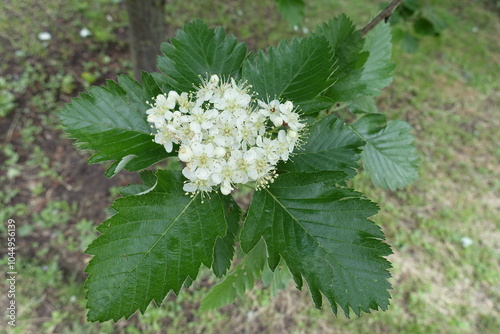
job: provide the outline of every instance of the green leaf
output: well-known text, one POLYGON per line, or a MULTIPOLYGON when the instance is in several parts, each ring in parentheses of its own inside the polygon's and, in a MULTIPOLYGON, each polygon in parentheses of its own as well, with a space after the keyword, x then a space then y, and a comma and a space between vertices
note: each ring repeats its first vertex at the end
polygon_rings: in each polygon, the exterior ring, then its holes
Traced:
POLYGON ((395 44, 401 42, 406 32, 405 30, 397 26, 392 28, 392 42, 395 44))
POLYGON ((427 19, 423 17, 419 17, 413 24, 413 26, 415 33, 422 35, 437 35, 438 33, 435 29, 432 23, 427 19))
POLYGON ((389 85, 392 81, 392 72, 396 66, 391 60, 392 47, 391 38, 392 40, 390 25, 386 24, 379 24, 365 36, 365 42, 363 50, 370 53, 363 69, 363 73, 360 80, 366 85, 366 89, 363 94, 375 96, 380 94, 380 90, 389 85))
POLYGON ((169 85, 170 80, 165 74, 157 72, 152 72, 154 73, 150 73, 150 74, 153 79, 161 89, 163 91, 170 91, 174 89, 169 85))
POLYGON ((414 53, 418 50, 419 46, 419 40, 409 32, 405 32, 402 41, 402 49, 406 52, 410 53, 414 53))
POLYGON ((402 5, 407 8, 413 11, 417 11, 421 6, 421 2, 418 0, 406 0, 402 5))
POLYGON ((145 170, 139 174, 142 183, 138 184, 132 184, 125 186, 120 189, 120 194, 125 197, 128 196, 137 195, 140 193, 146 192, 153 189, 157 183, 157 178, 153 171, 145 170))
POLYGON ((277 296, 279 292, 287 288, 287 287, 292 280, 293 279, 289 270, 287 266, 281 261, 279 265, 272 272, 267 264, 262 273, 262 282, 264 286, 270 290, 271 297, 277 296))
POLYGON ((361 156, 363 165, 370 176, 375 186, 393 190, 407 186, 418 178, 418 160, 411 133, 411 126, 407 123, 403 121, 390 121, 385 126, 385 116, 381 114, 367 114, 353 124, 353 128, 363 137, 366 142, 361 156))
POLYGON ((381 89, 387 86, 393 80, 391 75, 394 65, 391 61, 391 53, 392 49, 390 29, 389 25, 377 25, 363 40, 360 33, 347 16, 341 15, 317 28, 316 35, 325 36, 334 52, 336 63, 338 69, 334 74, 335 84, 324 94, 336 101, 354 101, 358 96, 371 95, 378 95, 381 89))
POLYGON ((311 100, 301 102, 298 106, 302 114, 312 116, 319 114, 320 112, 328 109, 332 107, 334 103, 335 102, 331 99, 327 97, 321 96, 319 96, 311 100))
POLYGON ((243 77, 258 95, 260 99, 273 99, 277 97, 293 101, 295 105, 312 100, 333 83, 330 77, 333 71, 333 62, 330 48, 325 38, 317 36, 287 41, 282 41, 276 48, 270 47, 267 54, 261 51, 254 57, 247 59, 243 66, 243 77))
POLYGON ((349 101, 354 99, 363 92, 365 85, 360 79, 363 71, 362 67, 366 63, 369 53, 363 51, 364 40, 362 38, 360 33, 356 28, 351 20, 345 15, 341 15, 316 28, 317 35, 326 37, 334 54, 335 65, 337 69, 334 73, 335 84, 324 94, 336 101, 349 101))
POLYGON ((439 35, 442 30, 446 29, 448 25, 446 21, 447 18, 449 17, 447 12, 443 11, 438 8, 431 6, 427 6, 423 8, 422 13, 422 17, 426 19, 431 23, 436 34, 439 35))
POLYGON ((290 161, 279 165, 279 170, 307 172, 324 171, 344 171, 346 177, 350 178, 356 175, 358 167, 359 154, 364 143, 343 121, 336 118, 335 115, 329 115, 310 125, 308 129, 309 133, 305 139, 305 143, 295 151, 290 161))
POLYGON ((242 249, 246 252, 250 251, 263 236, 266 243, 270 269, 274 270, 282 257, 285 261, 298 288, 302 287, 304 277, 308 285, 317 308, 321 307, 323 294, 327 299, 336 315, 338 304, 348 317, 350 307, 358 316, 361 311, 368 312, 372 309, 387 309, 390 296, 387 290, 391 288, 388 282, 390 263, 383 257, 391 254, 390 247, 380 240, 385 238, 380 228, 367 218, 378 212, 376 204, 364 198, 361 194, 349 189, 334 187, 331 180, 331 172, 320 172, 316 173, 291 173, 280 175, 270 187, 254 193, 252 202, 240 236, 242 249))
POLYGON ((227 225, 227 234, 223 237, 217 237, 214 252, 214 259, 212 267, 215 275, 219 278, 226 274, 227 270, 229 270, 234 255, 235 245, 235 239, 239 232, 240 227, 239 223, 242 212, 237 203, 229 196, 222 196, 222 200, 224 205, 225 214, 227 225))
MULTIPOLYGON (((131 171, 137 171, 145 168, 165 158, 169 155, 162 146, 152 142, 151 130, 145 118, 145 111, 150 107, 145 103, 159 92, 159 88, 155 86, 153 81, 148 82, 148 88, 143 87, 131 78, 124 76, 120 76, 117 83, 113 81, 108 81, 107 86, 99 87, 92 87, 89 91, 74 99, 61 110, 59 116, 64 129, 71 137, 76 139, 76 143, 82 151, 86 149, 97 151, 88 161, 90 164, 108 161, 115 161, 106 172, 106 176, 111 177, 123 169, 131 171)), ((145 74, 146 80, 150 78, 145 74)))
POLYGON ((266 265, 266 251, 264 242, 261 241, 250 251, 246 255, 228 274, 224 279, 212 287, 203 299, 201 303, 200 310, 203 311, 220 308, 235 301, 236 298, 244 295, 246 291, 251 290, 254 286, 254 282, 261 277, 260 276, 266 265))
POLYGON ((130 77, 123 75, 118 76, 118 85, 127 92, 128 102, 131 108, 137 111, 141 114, 145 120, 147 116, 146 111, 151 107, 146 103, 147 101, 151 102, 151 99, 163 93, 156 81, 152 76, 152 75, 146 72, 143 72, 141 77, 142 85, 130 77))
POLYGON ((177 294, 186 280, 196 279, 201 263, 208 267, 212 265, 214 248, 217 237, 224 237, 227 227, 223 203, 219 194, 215 193, 202 201, 199 194, 192 197, 186 196, 182 190, 183 178, 181 173, 161 170, 156 173, 158 179, 155 188, 146 193, 117 199, 111 207, 116 213, 97 228, 102 234, 87 249, 88 254, 94 255, 86 269, 89 275, 85 284, 89 321, 98 321, 117 320, 122 317, 129 318, 137 309, 143 313, 152 300, 159 305, 171 289, 177 294))
POLYGON ((370 96, 361 96, 349 104, 349 108, 352 113, 376 113, 378 112, 378 108, 375 101, 374 97, 370 96))
POLYGON ((408 20, 410 18, 420 9, 422 5, 420 0, 406 0, 394 11, 404 19, 408 20))
POLYGON ((304 16, 304 11, 305 5, 303 0, 275 0, 278 5, 278 9, 281 14, 286 21, 292 26, 296 25, 300 25, 304 16))
POLYGON ((185 92, 192 91, 194 86, 201 83, 201 78, 206 78, 213 74, 215 74, 226 77, 237 77, 240 71, 242 63, 245 58, 247 52, 247 48, 245 44, 237 41, 233 35, 227 36, 223 28, 210 29, 200 20, 196 20, 185 25, 183 29, 177 32, 176 37, 171 39, 170 43, 163 43, 161 48, 165 56, 158 56, 158 67, 166 76, 164 82, 172 87, 179 92, 185 92))
POLYGON ((358 135, 362 137, 366 143, 366 136, 375 134, 381 131, 385 127, 387 123, 387 119, 385 115, 380 113, 373 113, 364 115, 357 120, 353 125, 352 123, 352 128, 356 131, 358 135))

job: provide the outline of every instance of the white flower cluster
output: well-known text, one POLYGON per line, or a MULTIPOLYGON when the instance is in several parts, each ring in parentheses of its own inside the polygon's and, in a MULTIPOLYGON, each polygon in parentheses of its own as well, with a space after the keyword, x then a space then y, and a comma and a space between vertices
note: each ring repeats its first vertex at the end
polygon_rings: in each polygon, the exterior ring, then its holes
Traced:
POLYGON ((214 74, 209 80, 204 82, 194 93, 189 94, 185 92, 179 94, 174 91, 156 97, 155 102, 147 112, 147 119, 156 130, 154 142, 164 145, 167 152, 173 151, 173 144, 179 144, 178 158, 186 164, 182 172, 188 180, 183 189, 188 193, 208 192, 220 185, 221 192, 227 195, 234 189, 235 185, 256 182, 258 188, 272 182, 275 176, 275 166, 279 160, 287 161, 296 144, 304 125, 300 122, 299 114, 294 111, 293 103, 289 101, 282 103, 276 99, 267 103, 260 100, 255 101, 249 93, 249 87, 243 84, 237 84, 234 79, 224 81, 214 74))

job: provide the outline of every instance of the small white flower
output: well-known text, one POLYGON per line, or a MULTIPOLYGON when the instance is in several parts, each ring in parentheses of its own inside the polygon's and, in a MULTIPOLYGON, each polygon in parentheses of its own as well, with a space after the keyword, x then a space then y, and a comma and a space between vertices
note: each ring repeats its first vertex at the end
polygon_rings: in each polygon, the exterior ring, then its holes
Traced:
POLYGON ((207 84, 206 86, 201 86, 196 93, 196 94, 198 101, 204 102, 206 101, 210 101, 210 100, 214 94, 214 90, 211 84, 207 84))
POLYGON ((237 140, 242 143, 241 144, 241 148, 246 151, 248 147, 250 147, 255 146, 257 137, 258 135, 258 130, 256 126, 253 122, 249 121, 247 121, 240 127, 238 127, 237 140))
POLYGON ((261 108, 259 111, 262 115, 268 117, 273 114, 276 114, 278 111, 279 113, 279 108, 280 104, 278 100, 274 100, 270 102, 267 104, 264 102, 259 100, 258 103, 258 104, 261 108))
POLYGON ((161 94, 156 97, 154 104, 146 111, 147 119, 156 130, 154 141, 163 145, 168 152, 173 151, 173 144, 179 144, 178 156, 180 161, 186 163, 183 173, 187 180, 183 187, 184 191, 194 194, 208 192, 219 186, 222 195, 230 194, 237 184, 255 182, 257 189, 267 186, 276 176, 275 167, 279 160, 286 161, 300 137, 303 126, 291 100, 282 103, 277 99, 267 102, 255 100, 249 92, 249 87, 242 83, 238 84, 234 79, 222 80, 216 74, 207 79, 202 80, 202 84, 193 93, 169 91, 168 95, 161 94))
POLYGON ((280 116, 282 119, 284 123, 282 123, 296 132, 302 129, 305 125, 301 123, 300 124, 299 114, 293 111, 293 104, 289 101, 288 100, 285 104, 281 104, 280 107, 280 116))
POLYGON ((273 123, 276 127, 282 126, 283 124, 283 120, 280 116, 280 114, 273 114, 275 115, 271 115, 270 118, 273 123))
POLYGON ((196 142, 191 145, 191 149, 192 153, 191 160, 187 164, 190 169, 194 170, 199 167, 202 168, 210 168, 214 161, 212 158, 214 157, 214 145, 211 143, 207 144, 203 144, 196 142))
POLYGON ((188 113, 193 104, 189 99, 189 97, 187 93, 183 91, 177 99, 177 103, 179 104, 179 110, 183 113, 188 113))
POLYGON ((165 148, 167 152, 171 152, 173 149, 173 143, 177 143, 177 141, 175 138, 175 133, 172 133, 174 132, 168 130, 168 126, 169 125, 165 124, 161 127, 157 128, 158 132, 155 134, 155 138, 154 140, 156 143, 164 145, 165 148))
POLYGON ((192 131, 196 133, 200 133, 204 129, 208 129, 212 127, 214 123, 214 119, 218 113, 216 110, 212 109, 207 111, 203 110, 200 106, 195 106, 190 110, 191 115, 190 122, 190 127, 192 131))
POLYGON ((239 183, 246 184, 249 180, 247 170, 250 166, 245 158, 243 153, 239 150, 233 150, 229 158, 227 163, 233 170, 233 179, 232 177, 234 183, 239 183))
POLYGON ((167 99, 164 95, 158 95, 155 102, 154 106, 146 111, 147 116, 148 114, 147 120, 148 122, 155 123, 155 127, 158 128, 163 127, 164 124, 172 119, 172 113, 170 110, 175 107, 175 101, 172 106, 172 100, 167 99))
POLYGON ((185 145, 181 145, 181 146, 179 149, 178 154, 179 160, 183 161, 184 162, 190 162, 192 158, 193 154, 193 153, 190 147, 185 145))
POLYGON ((221 184, 221 191, 224 195, 228 195, 234 189, 232 185, 233 179, 233 175, 235 171, 234 166, 230 165, 226 160, 220 160, 217 164, 212 175, 212 181, 216 184, 221 184))
POLYGON ((213 138, 214 143, 218 146, 225 147, 232 147, 237 140, 238 130, 234 120, 230 120, 218 123, 211 133, 214 139, 213 138))
POLYGON ((283 104, 280 104, 279 107, 279 111, 284 114, 287 114, 293 111, 293 103, 291 101, 287 101, 283 104))
POLYGON ((271 165, 275 165, 278 161, 279 160, 279 156, 276 152, 278 151, 279 142, 275 139, 271 139, 266 137, 258 136, 256 142, 257 146, 263 149, 265 153, 264 153, 268 160, 271 165))
POLYGON ((183 190, 189 193, 208 192, 212 191, 212 187, 215 185, 208 180, 197 179, 193 181, 185 183, 183 187, 183 190))
POLYGON ((219 159, 224 157, 226 154, 227 153, 225 148, 219 146, 215 148, 214 152, 214 156, 219 159))
POLYGON ((281 160, 286 161, 288 160, 290 151, 289 148, 290 142, 287 137, 286 132, 285 130, 280 130, 278 134, 278 142, 277 149, 276 153, 277 153, 281 160))
POLYGON ((210 179, 212 173, 210 172, 212 171, 207 168, 197 168, 195 172, 196 179, 203 180, 209 180, 209 177, 210 179))

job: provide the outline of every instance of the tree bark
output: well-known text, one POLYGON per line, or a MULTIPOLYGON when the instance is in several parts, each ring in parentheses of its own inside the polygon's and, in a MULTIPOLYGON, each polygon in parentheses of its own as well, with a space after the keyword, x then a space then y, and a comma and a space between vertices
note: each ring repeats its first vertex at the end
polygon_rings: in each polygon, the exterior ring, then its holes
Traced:
POLYGON ((160 52, 160 45, 164 38, 166 30, 164 26, 165 20, 164 16, 165 12, 164 8, 165 0, 126 0, 127 9, 129 20, 129 33, 132 61, 135 79, 140 81, 142 71, 152 72, 156 71, 156 60, 157 56, 160 52))

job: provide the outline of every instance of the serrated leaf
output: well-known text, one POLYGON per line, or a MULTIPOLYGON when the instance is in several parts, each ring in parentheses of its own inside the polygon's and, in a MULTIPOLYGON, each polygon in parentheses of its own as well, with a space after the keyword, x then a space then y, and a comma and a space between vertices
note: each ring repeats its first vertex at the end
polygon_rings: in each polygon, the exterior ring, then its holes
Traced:
POLYGON ((226 223, 223 204, 219 194, 213 194, 202 203, 199 194, 192 197, 186 196, 182 190, 183 178, 179 172, 159 171, 156 174, 158 181, 154 189, 144 194, 117 199, 111 207, 116 213, 97 228, 102 234, 87 248, 87 253, 93 256, 86 269, 89 275, 85 284, 89 321, 117 320, 122 317, 129 318, 137 309, 143 313, 152 300, 159 305, 171 289, 177 294, 185 281, 196 278, 201 264, 210 267, 213 261, 213 252, 216 238, 226 235, 226 223))
POLYGON ((390 29, 389 25, 378 25, 363 39, 351 20, 346 15, 341 15, 317 28, 316 35, 326 37, 333 51, 338 69, 334 75, 337 82, 324 94, 334 100, 347 102, 355 100, 358 96, 371 95, 378 95, 381 89, 387 86, 392 80, 392 72, 394 65, 391 61, 391 53, 392 49, 390 29))
POLYGON ((308 133, 304 139, 305 143, 297 149, 292 156, 291 161, 279 165, 279 170, 307 172, 324 171, 342 171, 346 173, 345 177, 350 178, 356 175, 361 148, 365 144, 343 121, 336 118, 335 115, 329 115, 310 125, 308 129, 308 133))
POLYGON ((318 114, 322 111, 326 110, 332 107, 334 103, 333 99, 323 96, 319 96, 311 100, 301 102, 297 105, 301 113, 305 115, 313 116, 318 114))
POLYGON ((246 291, 251 290, 254 286, 254 282, 259 278, 262 271, 266 265, 266 251, 264 242, 261 241, 229 272, 225 278, 211 288, 207 294, 203 299, 201 303, 200 310, 203 311, 220 308, 235 301, 236 298, 244 295, 246 291))
POLYGON ((360 79, 362 74, 362 67, 366 62, 369 54, 363 51, 364 40, 362 38, 360 33, 356 28, 351 20, 345 15, 341 15, 317 27, 316 31, 316 35, 323 36, 327 39, 334 54, 335 65, 337 69, 334 74, 335 84, 328 89, 325 95, 331 98, 335 101, 349 101, 354 99, 363 92, 365 85, 360 79))
POLYGON ((108 81, 107 86, 99 87, 92 87, 89 91, 74 99, 61 110, 59 116, 64 129, 71 137, 76 139, 77 146, 83 150, 87 149, 97 152, 87 161, 91 164, 109 161, 115 161, 106 172, 106 176, 111 177, 121 170, 136 171, 146 168, 168 156, 163 146, 152 142, 151 130, 144 116, 145 112, 149 107, 146 103, 160 89, 154 87, 154 83, 150 82, 147 89, 129 77, 120 76, 117 83, 113 81, 108 81))
POLYGON ((273 271, 282 256, 290 270, 298 288, 302 287, 304 277, 307 282, 316 306, 321 308, 323 295, 327 298, 334 313, 336 313, 338 304, 348 317, 350 308, 358 315, 361 311, 368 312, 372 309, 387 309, 390 296, 387 290, 391 288, 388 282, 390 264, 384 257, 391 253, 390 247, 380 240, 385 238, 379 227, 367 218, 378 212, 376 204, 364 198, 361 194, 349 189, 335 187, 327 183, 330 176, 325 172, 316 173, 291 173, 280 175, 270 187, 255 193, 240 236, 242 249, 248 253, 263 236, 267 246, 269 266, 273 271))
POLYGON ((254 57, 249 58, 244 62, 242 76, 258 95, 261 100, 272 99, 276 97, 291 100, 296 105, 313 99, 330 86, 333 82, 330 78, 333 71, 333 63, 331 51, 328 43, 324 37, 318 36, 286 41, 282 41, 276 48, 270 47, 266 55, 262 50, 254 57))
POLYGON ((215 275, 219 278, 226 274, 227 270, 230 268, 232 259, 233 259, 235 250, 235 239, 239 232, 240 224, 239 224, 242 213, 241 209, 231 196, 222 196, 222 197, 227 225, 227 234, 223 237, 217 237, 214 252, 214 258, 212 267, 215 275))
POLYGON ((359 135, 366 141, 365 138, 368 135, 372 135, 377 133, 381 131, 385 127, 387 123, 387 119, 386 115, 379 113, 371 113, 364 115, 357 120, 352 126, 352 127, 357 133, 359 135))
POLYGON ((131 108, 141 113, 145 120, 147 116, 146 112, 150 107, 147 103, 147 101, 151 102, 151 99, 163 93, 156 81, 150 73, 143 72, 141 77, 142 85, 129 76, 121 75, 117 77, 118 84, 121 88, 127 92, 128 102, 131 108))
POLYGON ((376 113, 378 112, 378 108, 375 101, 374 97, 370 96, 363 96, 356 98, 356 100, 352 101, 348 106, 351 112, 356 114, 365 113, 376 113))
POLYGON ((391 61, 392 47, 391 38, 392 40, 390 24, 379 24, 371 31, 365 37, 364 51, 369 53, 368 59, 364 65, 361 80, 366 86, 366 88, 363 95, 370 95, 375 96, 380 94, 380 90, 389 85, 392 81, 392 72, 396 65, 391 61))
POLYGON ((162 73, 154 72, 155 73, 150 73, 150 74, 153 79, 161 89, 163 91, 169 91, 174 89, 169 85, 169 79, 166 75, 162 73))
POLYGON ((145 170, 139 174, 142 183, 136 184, 132 184, 125 186, 120 189, 120 194, 125 197, 128 196, 137 195, 144 192, 148 191, 153 190, 157 183, 157 178, 153 171, 145 170))
POLYGON ((195 86, 201 83, 201 78, 206 78, 213 74, 225 77, 237 77, 240 71, 242 63, 245 58, 247 52, 247 48, 245 44, 237 41, 233 35, 226 35, 225 31, 221 28, 211 29, 200 20, 196 20, 185 25, 183 29, 178 31, 175 38, 171 39, 170 43, 163 43, 161 49, 165 56, 158 56, 158 67, 166 76, 164 82, 172 87, 179 92, 185 92, 192 91, 195 86))
POLYGON ((418 178, 418 165, 416 152, 413 142, 413 137, 411 134, 411 126, 407 123, 403 121, 390 121, 385 125, 385 117, 380 114, 367 114, 353 124, 353 128, 363 137, 366 142, 361 156, 363 165, 370 176, 375 186, 393 190, 405 187, 414 181, 418 178))
POLYGON ((279 292, 285 289, 293 279, 290 272, 285 263, 284 265, 282 260, 279 265, 272 272, 267 264, 262 273, 262 282, 264 286, 270 290, 271 297, 277 296, 279 292))
POLYGON ((303 0, 275 0, 278 5, 278 9, 281 14, 286 21, 292 26, 296 25, 300 25, 304 16, 304 11, 305 5, 303 0))

